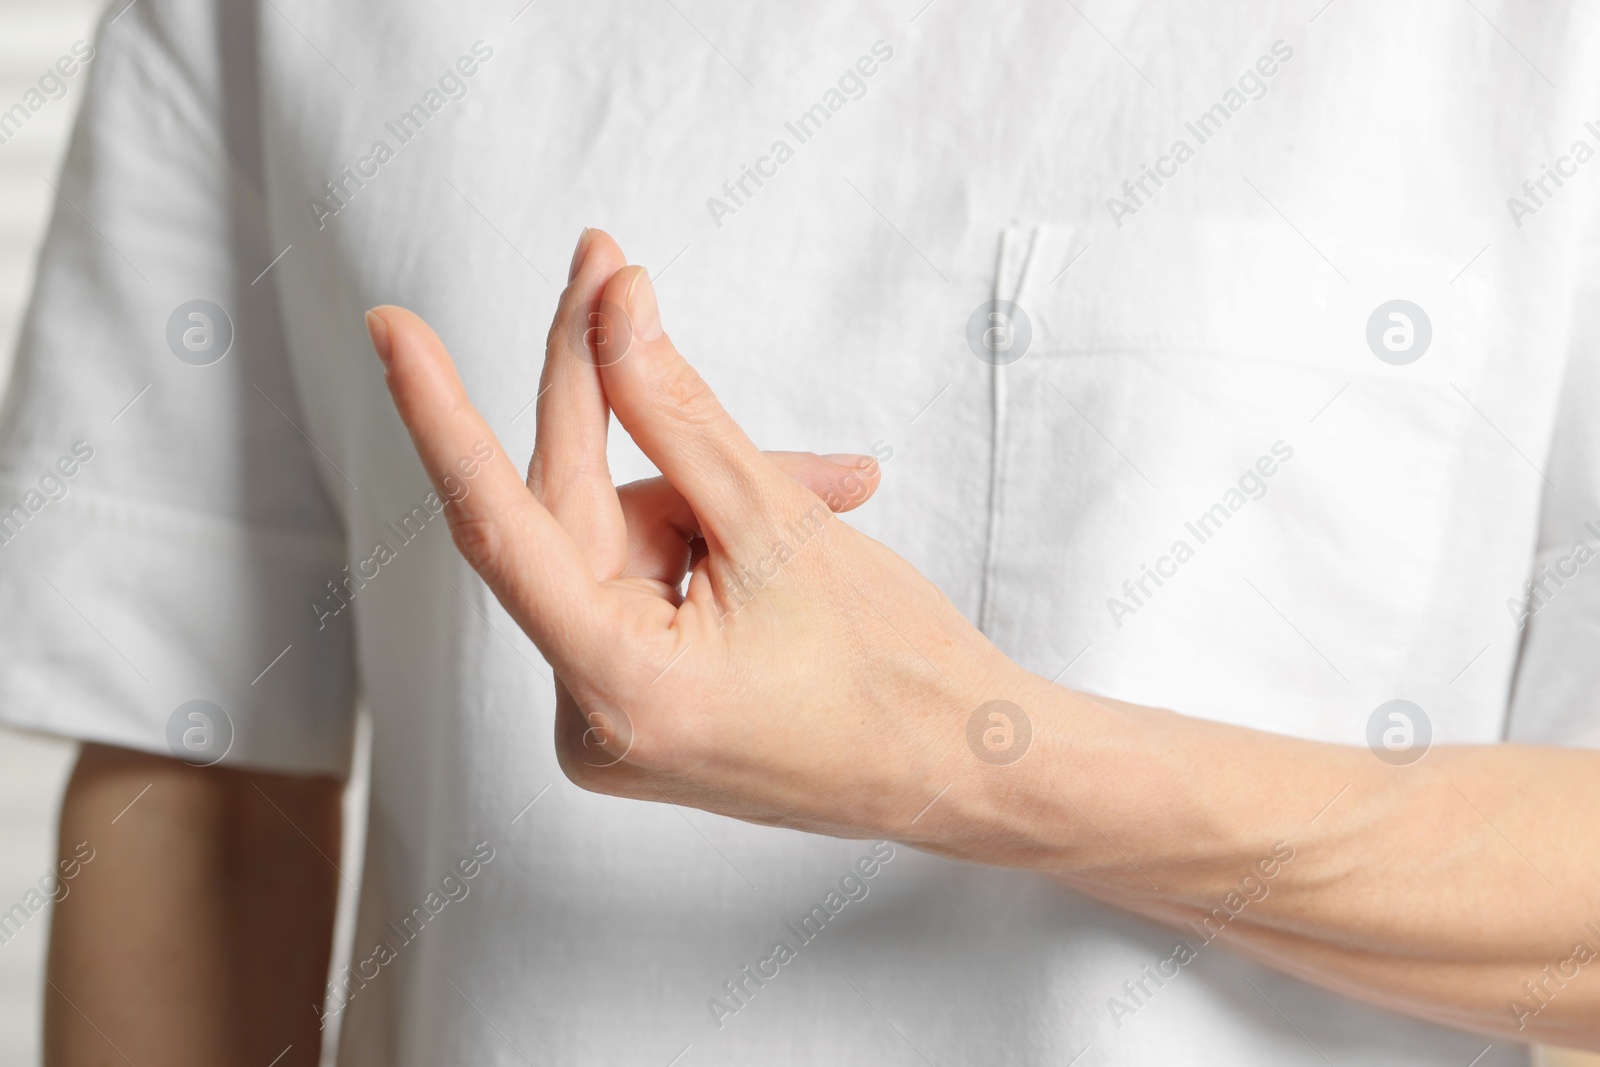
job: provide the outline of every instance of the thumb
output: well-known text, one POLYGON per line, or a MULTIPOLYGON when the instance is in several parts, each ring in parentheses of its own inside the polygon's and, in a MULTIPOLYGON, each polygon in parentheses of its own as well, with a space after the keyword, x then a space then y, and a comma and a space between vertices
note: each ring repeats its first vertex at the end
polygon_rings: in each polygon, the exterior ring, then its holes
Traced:
POLYGON ((662 329, 655 294, 645 269, 631 265, 614 274, 601 300, 602 315, 612 323, 603 342, 613 349, 600 355, 605 393, 619 421, 642 450, 690 504, 707 538, 730 547, 751 536, 751 526, 768 527, 772 521, 815 504, 816 500, 781 472, 754 444, 724 409, 706 382, 676 349, 662 329))

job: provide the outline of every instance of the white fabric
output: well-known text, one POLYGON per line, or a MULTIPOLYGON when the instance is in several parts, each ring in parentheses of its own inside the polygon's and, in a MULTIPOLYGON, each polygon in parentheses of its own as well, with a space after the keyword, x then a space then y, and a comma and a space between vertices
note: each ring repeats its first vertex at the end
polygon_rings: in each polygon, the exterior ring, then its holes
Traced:
MULTIPOLYGON (((1302 737, 1362 745, 1372 709, 1396 697, 1424 707, 1438 742, 1600 743, 1597 579, 1587 566, 1520 631, 1515 618, 1536 554, 1561 558, 1600 512, 1594 197, 1600 162, 1586 162, 1518 221, 1506 202, 1579 140, 1600 145, 1596 14, 1581 4, 1359 5, 953 4, 485 3, 140 0, 104 27, 4 419, 0 508, 9 508, 81 440, 94 454, 0 549, 0 717, 17 725, 165 752, 167 716, 184 700, 215 700, 236 723, 230 763, 341 774, 357 689, 374 714, 371 820, 355 959, 394 950, 343 1002, 341 1063, 1080 1064, 1516 1064, 1526 1052, 1348 1002, 1210 948, 1136 1001, 1123 988, 1172 955, 1177 934, 1081 900, 1030 874, 966 867, 899 848, 809 945, 787 932, 874 848, 586 794, 567 783, 552 758, 549 669, 453 552, 441 518, 396 535, 429 491, 370 354, 360 312, 381 301, 413 306, 439 329, 504 445, 527 454, 543 338, 578 230, 601 224, 658 277, 666 327, 763 447, 890 452, 879 497, 851 520, 923 569, 1020 664, 1067 685, 1302 737), (193 298, 221 304, 236 326, 233 351, 207 368, 182 363, 167 347, 168 316, 193 298), (967 347, 968 315, 993 296, 1029 313, 1032 345, 1020 362, 994 369, 967 347), (1367 349, 1367 317, 1397 297, 1427 310, 1434 340, 1418 363, 1392 367, 1367 349), (719 1026, 707 1004, 784 938, 797 955, 719 1026), (381 542, 395 552, 337 616, 312 606, 381 542), (1241 485, 1249 498, 1201 545, 1185 527, 1241 485), (1202 143, 1187 127, 1219 102, 1229 118, 1202 143), (1171 175, 1133 200, 1121 190, 1149 164, 1171 175), (398 928, 431 894, 438 914, 409 939, 398 928), (803 139, 790 126, 818 102, 829 117, 803 139), (1130 601, 1146 565, 1175 573, 1130 601), (1186 536, 1194 557, 1160 562, 1186 536), (421 131, 395 132, 415 104, 421 131)), ((619 440, 619 477, 649 469, 619 440)), ((1295 798, 1308 820, 1329 797, 1295 798)))

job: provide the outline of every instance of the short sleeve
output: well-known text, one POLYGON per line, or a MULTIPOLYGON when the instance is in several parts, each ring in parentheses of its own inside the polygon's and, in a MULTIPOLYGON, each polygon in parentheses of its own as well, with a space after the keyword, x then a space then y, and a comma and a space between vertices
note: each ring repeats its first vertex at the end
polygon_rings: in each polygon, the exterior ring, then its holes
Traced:
POLYGON ((1522 641, 1506 736, 1508 741, 1600 749, 1600 218, 1591 205, 1576 252, 1570 345, 1556 424, 1544 473, 1546 480, 1538 546, 1525 587, 1506 590, 1505 624, 1511 639, 1522 641))
POLYGON ((298 773, 343 775, 349 762, 355 684, 351 633, 314 605, 344 578, 344 535, 324 479, 340 477, 304 433, 270 268, 276 256, 264 215, 256 72, 256 2, 143 0, 106 15, 93 44, 76 47, 70 89, 85 94, 63 173, 0 424, 0 723, 185 758, 298 773))

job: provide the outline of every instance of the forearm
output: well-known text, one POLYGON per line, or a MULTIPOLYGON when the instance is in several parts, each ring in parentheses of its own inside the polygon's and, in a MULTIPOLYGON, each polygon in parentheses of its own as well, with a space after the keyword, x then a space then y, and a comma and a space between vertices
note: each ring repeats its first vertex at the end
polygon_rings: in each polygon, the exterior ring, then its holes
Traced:
POLYGON ((1600 1046, 1600 959, 1580 966, 1573 958, 1578 941, 1600 952, 1600 828, 1593 817, 1592 783, 1600 780, 1600 757, 1596 753, 1506 745, 1436 748, 1411 767, 1390 767, 1362 748, 1315 743, 1083 696, 1034 680, 1016 683, 1014 701, 1032 709, 1033 743, 1025 758, 1008 767, 968 766, 950 792, 943 828, 991 825, 989 861, 1044 870, 1098 898, 1179 927, 1191 943, 1217 937, 1284 970, 1336 991, 1399 1011, 1518 1039, 1600 1046), (1527 1011, 1515 1014, 1508 1004, 1519 997, 1527 1011))
MULTIPOLYGON (((1253 923, 1242 917, 1220 934, 1217 943, 1282 972, 1363 1003, 1445 1025, 1523 1043, 1535 1042, 1573 1048, 1595 1048, 1595 998, 1587 966, 1575 978, 1556 980, 1540 972, 1547 964, 1554 974, 1556 958, 1524 965, 1503 961, 1432 959, 1354 948, 1253 923), (1536 999, 1523 985, 1545 986, 1536 999), (1512 1000, 1520 1006, 1514 1013, 1507 1005, 1512 1000)), ((1196 951, 1205 951, 1204 922, 1211 913, 1195 908, 1100 898, 1174 926, 1196 951)), ((1262 985, 1257 993, 1271 1004, 1277 999, 1270 985, 1262 985)), ((1597 937, 1584 932, 1582 938, 1594 946, 1597 937)), ((1558 957, 1564 959, 1572 953, 1570 944, 1558 957)))
MULTIPOLYGON (((611 795, 686 805, 753 822, 845 837, 889 837, 961 860, 1042 870, 1124 905, 1172 920, 1224 906, 1226 935, 1291 971, 1369 999, 1406 995, 1405 1010, 1510 1033, 1509 1014, 1495 1015, 1523 978, 1564 957, 1594 904, 1586 877, 1600 866, 1595 829, 1558 833, 1544 819, 1581 810, 1600 756, 1511 748, 1439 750, 1402 772, 1361 749, 1325 745, 1089 699, 1017 670, 906 560, 827 515, 826 503, 759 453, 664 332, 649 277, 595 230, 581 240, 550 340, 532 487, 498 447, 485 463, 461 459, 492 438, 439 337, 409 311, 375 308, 368 325, 396 407, 440 494, 471 468, 475 488, 445 509, 459 550, 548 659, 562 686, 555 747, 562 769, 581 787, 611 795), (605 409, 609 408, 684 501, 683 522, 654 525, 607 486, 605 409), (1033 745, 1016 761, 979 746, 996 699, 1027 709, 1033 745), (1227 904, 1245 876, 1265 878, 1246 907, 1227 904), (597 307, 626 329, 574 330, 597 307), (688 584, 679 595, 684 545, 686 530, 697 531, 688 584)), ((1574 983, 1519 1036, 1566 1039, 1597 1002, 1574 983)))
POLYGON ((69 892, 56 906, 52 922, 45 1003, 45 1063, 58 1067, 107 1062, 187 1064, 266 1064, 292 1044, 278 1066, 317 1063, 320 1036, 312 1005, 322 1003, 338 876, 316 850, 338 858, 340 785, 332 781, 189 767, 174 760, 86 744, 63 799, 59 839, 64 860, 84 841, 95 856, 68 884, 69 892))

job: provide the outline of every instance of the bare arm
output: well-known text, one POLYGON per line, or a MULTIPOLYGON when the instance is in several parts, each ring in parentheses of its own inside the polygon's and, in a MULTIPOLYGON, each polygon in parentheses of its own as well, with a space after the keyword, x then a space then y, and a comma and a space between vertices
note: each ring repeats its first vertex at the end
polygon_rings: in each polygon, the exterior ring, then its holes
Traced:
POLYGON ((891 838, 962 860, 1045 872, 1095 896, 1186 930, 1173 941, 1221 940, 1313 983, 1396 1011, 1522 1042, 1600 1046, 1600 818, 1595 814, 1600 752, 1504 745, 1436 748, 1413 766, 1393 767, 1364 748, 1308 741, 1096 698, 1049 684, 1004 657, 909 562, 830 516, 826 503, 764 458, 665 334, 647 272, 615 266, 621 250, 593 229, 581 240, 548 350, 532 479, 526 484, 471 403, 442 342, 420 319, 398 308, 377 309, 368 324, 396 406, 441 495, 473 476, 471 493, 454 492, 446 512, 458 547, 546 656, 559 679, 556 746, 564 771, 583 788, 843 837, 891 838), (669 557, 632 550, 650 537, 608 486, 605 446, 608 408, 684 499, 703 538, 680 597, 681 571, 636 562, 669 557), (1030 727, 1031 747, 998 761, 977 742, 998 702, 1030 727), (583 333, 592 313, 607 329, 583 333))
POLYGON ((322 1004, 337 892, 341 786, 332 780, 188 766, 176 760, 86 743, 66 790, 60 821, 60 859, 81 864, 54 912, 50 939, 45 1007, 45 1063, 51 1067, 131 1062, 184 1066, 266 1065, 290 1046, 277 1067, 311 1067, 318 1062, 320 1037, 314 1005, 322 1004))
MULTIPOLYGON (((993 861, 1044 869, 1095 897, 1175 926, 1183 943, 1198 954, 1213 940, 1311 982, 1377 1006, 1502 1038, 1600 1050, 1600 818, 1593 789, 1600 780, 1600 753, 1509 745, 1439 747, 1413 766, 1389 766, 1364 749, 1304 741, 1080 695, 1034 680, 1027 691, 1039 749, 1014 766, 985 771, 960 796, 952 789, 950 821, 994 821, 1003 844, 993 861)), ((1132 974, 1133 989, 1107 989, 1107 1011, 1135 1013, 1157 985, 1132 974)))

